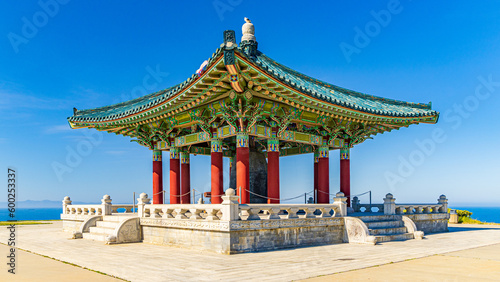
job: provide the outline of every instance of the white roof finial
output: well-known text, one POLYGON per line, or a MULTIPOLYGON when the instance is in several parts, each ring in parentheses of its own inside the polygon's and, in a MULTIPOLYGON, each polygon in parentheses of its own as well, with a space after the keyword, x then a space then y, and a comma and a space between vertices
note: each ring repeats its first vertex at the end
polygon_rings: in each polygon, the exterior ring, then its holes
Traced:
POLYGON ((242 35, 241 41, 252 41, 256 42, 254 25, 253 25, 249 19, 245 17, 244 19, 246 23, 244 25, 243 23, 242 29, 243 37, 242 35))

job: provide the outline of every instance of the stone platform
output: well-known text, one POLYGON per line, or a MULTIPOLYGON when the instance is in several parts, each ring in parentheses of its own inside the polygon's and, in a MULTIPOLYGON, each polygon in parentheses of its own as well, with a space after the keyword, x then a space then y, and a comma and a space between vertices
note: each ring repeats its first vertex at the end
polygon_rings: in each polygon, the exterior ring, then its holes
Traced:
MULTIPOLYGON (((17 237, 20 248, 132 281, 178 281, 239 280, 243 277, 250 281, 286 281, 303 279, 401 261, 500 243, 500 226, 476 225, 450 225, 449 232, 425 235, 424 240, 414 240, 385 242, 374 245, 341 244, 283 250, 279 251, 237 254, 232 256, 221 255, 213 253, 166 246, 161 246, 144 243, 123 244, 106 246, 101 242, 89 240, 70 240, 70 234, 62 231, 62 221, 49 225, 18 226, 17 237)), ((0 242, 5 244, 8 230, 0 228, 0 242)))
POLYGON ((71 205, 71 200, 67 196, 63 202, 63 230, 73 232, 73 238, 83 238, 101 241, 112 244, 141 242, 214 252, 224 254, 277 250, 281 249, 347 243, 375 244, 395 240, 422 239, 424 233, 445 232, 448 226, 447 199, 443 194, 439 199, 437 204, 397 204, 391 194, 387 194, 383 204, 374 205, 379 209, 378 213, 371 212, 371 205, 362 212, 366 205, 360 204, 358 200, 354 201, 356 213, 350 215, 347 211, 347 199, 340 191, 333 199, 333 203, 323 204, 240 204, 234 190, 228 188, 221 204, 150 204, 150 200, 145 193, 141 194, 137 204, 137 213, 132 213, 132 205, 112 205, 109 194, 102 198, 102 205, 71 205), (120 209, 124 210, 123 214, 117 213, 120 209))

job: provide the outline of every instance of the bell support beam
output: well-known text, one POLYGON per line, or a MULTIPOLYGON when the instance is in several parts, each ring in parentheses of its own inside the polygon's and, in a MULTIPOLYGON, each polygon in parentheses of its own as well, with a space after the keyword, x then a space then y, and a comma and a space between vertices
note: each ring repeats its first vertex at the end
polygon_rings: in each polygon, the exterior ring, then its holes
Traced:
POLYGON ((314 153, 314 185, 314 203, 318 203, 318 169, 319 157, 319 153, 317 149, 314 153))
POLYGON ((180 153, 179 148, 173 147, 171 147, 170 150, 170 204, 179 204, 180 202, 180 197, 179 199, 180 191, 180 153))
POLYGON ((163 204, 163 178, 162 157, 162 151, 160 150, 153 150, 153 204, 163 204))
POLYGON ((236 142, 236 183, 240 198, 240 204, 250 204, 250 197, 249 188, 250 190, 249 181, 249 135, 244 132, 238 132, 236 142))
POLYGON ((318 175, 318 204, 328 204, 329 202, 329 163, 329 146, 319 146, 318 175))
POLYGON ((189 152, 181 152, 180 154, 181 176, 181 180, 180 203, 183 204, 190 204, 190 192, 191 188, 190 183, 190 156, 189 152))
POLYGON ((222 203, 221 197, 223 194, 223 161, 222 140, 220 139, 212 139, 211 142, 211 204, 218 204, 222 203))
POLYGON ((350 148, 346 146, 344 146, 340 151, 340 191, 346 195, 347 199, 347 206, 350 207, 350 152, 350 148))
POLYGON ((279 163, 279 140, 276 138, 272 138, 268 140, 267 155, 268 159, 267 176, 268 200, 268 204, 280 204, 280 186, 279 163))

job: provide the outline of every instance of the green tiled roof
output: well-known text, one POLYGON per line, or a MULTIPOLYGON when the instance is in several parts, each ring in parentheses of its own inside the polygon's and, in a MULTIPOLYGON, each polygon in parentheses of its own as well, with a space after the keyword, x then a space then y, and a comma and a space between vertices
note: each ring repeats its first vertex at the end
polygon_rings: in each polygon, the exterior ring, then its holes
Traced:
POLYGON ((278 63, 260 52, 257 52, 257 56, 253 58, 245 55, 248 59, 252 61, 272 76, 297 90, 324 101, 348 108, 373 114, 400 117, 410 117, 433 116, 439 114, 432 109, 430 104, 411 103, 407 102, 394 100, 365 94, 340 87, 312 78, 278 63))
MULTIPOLYGON (((198 74, 194 74, 185 81, 169 88, 152 93, 132 100, 103 107, 85 110, 79 110, 72 116, 67 119, 71 122, 75 121, 78 122, 93 122, 106 121, 118 119, 131 115, 156 106, 174 96, 198 78, 198 74)), ((222 49, 219 47, 208 61, 208 67, 210 67, 215 61, 218 56, 222 54, 222 49)))
MULTIPOLYGON (((256 55, 252 57, 248 56, 238 47, 236 53, 244 57, 271 76, 292 88, 315 98, 343 107, 371 114, 396 117, 414 117, 437 116, 438 112, 432 110, 430 104, 423 104, 400 101, 373 96, 350 90, 315 79, 280 64, 258 51, 256 55)), ((74 115, 67 119, 71 122, 97 122, 115 120, 152 108, 174 96, 198 78, 197 74, 194 74, 185 81, 172 87, 125 102, 103 107, 93 109, 76 111, 74 115)), ((223 48, 218 48, 208 61, 207 69, 211 67, 216 60, 223 52, 223 48)))

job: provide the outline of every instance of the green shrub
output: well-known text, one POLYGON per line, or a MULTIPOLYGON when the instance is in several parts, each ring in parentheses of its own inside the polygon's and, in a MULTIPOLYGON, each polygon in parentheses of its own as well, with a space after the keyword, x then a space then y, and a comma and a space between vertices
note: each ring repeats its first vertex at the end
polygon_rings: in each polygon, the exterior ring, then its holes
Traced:
POLYGON ((470 218, 472 214, 472 212, 465 210, 456 210, 458 217, 465 217, 470 218))
MULTIPOLYGON (((472 223, 471 220, 471 218, 472 212, 465 210, 455 210, 457 214, 458 218, 458 223, 472 223)), ((450 213, 451 208, 448 208, 448 213, 450 213)))

